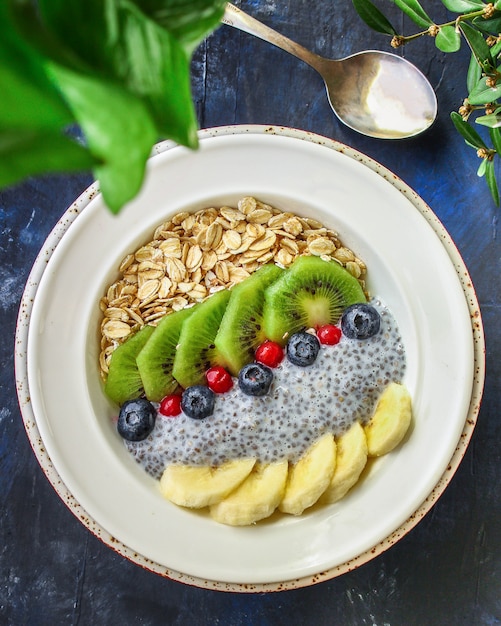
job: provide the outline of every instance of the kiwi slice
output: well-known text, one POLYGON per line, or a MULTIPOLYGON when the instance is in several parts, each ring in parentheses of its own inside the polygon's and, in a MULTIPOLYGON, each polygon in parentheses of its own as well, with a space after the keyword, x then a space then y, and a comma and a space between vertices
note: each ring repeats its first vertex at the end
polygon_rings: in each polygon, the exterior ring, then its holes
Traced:
POLYGON ((283 345, 291 334, 305 328, 316 328, 325 324, 336 324, 345 308, 352 304, 367 301, 364 292, 359 282, 336 261, 327 261, 315 256, 303 256, 298 258, 280 278, 265 290, 265 304, 263 314, 263 323, 266 337, 283 345))
POLYGON ((172 373, 174 377, 183 388, 198 384, 205 384, 205 373, 211 366, 218 365, 226 366, 224 361, 216 347, 214 341, 230 297, 230 291, 225 289, 217 292, 201 303, 195 306, 193 312, 183 324, 179 338, 178 347, 174 359, 172 373))
POLYGON ((188 308, 169 314, 162 318, 143 348, 138 355, 136 360, 139 373, 143 382, 146 397, 150 400, 159 402, 166 396, 179 391, 179 385, 172 373, 173 364, 182 326, 195 309, 188 308))
POLYGON ((214 343, 225 361, 231 374, 237 376, 242 367, 246 364, 253 361, 256 348, 266 339, 262 325, 262 319, 264 304, 264 291, 283 274, 283 270, 274 264, 269 264, 262 267, 242 282, 233 287, 229 301, 214 343))
POLYGON ((136 362, 136 358, 147 342, 155 330, 153 326, 146 325, 114 350, 111 357, 108 375, 105 383, 104 390, 107 396, 114 402, 120 405, 126 401, 140 397, 144 394, 144 386, 136 362))

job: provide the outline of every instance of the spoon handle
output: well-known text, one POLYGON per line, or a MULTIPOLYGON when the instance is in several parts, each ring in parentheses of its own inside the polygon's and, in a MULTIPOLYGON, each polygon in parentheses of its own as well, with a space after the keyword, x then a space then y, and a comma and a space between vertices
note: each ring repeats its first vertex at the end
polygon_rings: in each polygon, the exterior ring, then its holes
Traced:
POLYGON ((250 16, 237 7, 228 2, 221 22, 253 35, 286 51, 303 61, 318 71, 321 71, 322 57, 308 50, 250 16))

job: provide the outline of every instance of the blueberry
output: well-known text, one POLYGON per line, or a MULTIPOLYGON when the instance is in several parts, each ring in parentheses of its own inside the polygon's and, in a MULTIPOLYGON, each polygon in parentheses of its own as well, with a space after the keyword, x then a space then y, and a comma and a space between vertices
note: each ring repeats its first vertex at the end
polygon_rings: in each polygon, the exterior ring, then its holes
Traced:
POLYGON ((344 335, 349 338, 356 339, 367 339, 377 334, 380 328, 380 316, 377 310, 369 304, 364 303, 360 303, 349 306, 343 313, 341 320, 341 328, 344 335))
POLYGON ((271 369, 260 362, 246 364, 239 372, 238 380, 241 391, 247 395, 254 396, 263 396, 267 394, 271 385, 273 378, 273 374, 271 369))
POLYGON ((142 441, 151 433, 154 427, 156 418, 156 411, 152 404, 145 398, 139 398, 127 401, 121 406, 117 424, 117 429, 121 437, 129 441, 142 441))
POLYGON ((301 331, 293 334, 290 338, 287 345, 287 359, 297 366, 304 367, 311 365, 317 358, 320 348, 320 343, 316 336, 310 333, 303 331, 301 331))
POLYGON ((213 413, 215 404, 215 394, 211 389, 203 385, 194 385, 189 387, 183 392, 181 402, 181 408, 186 415, 194 419, 204 419, 213 413))

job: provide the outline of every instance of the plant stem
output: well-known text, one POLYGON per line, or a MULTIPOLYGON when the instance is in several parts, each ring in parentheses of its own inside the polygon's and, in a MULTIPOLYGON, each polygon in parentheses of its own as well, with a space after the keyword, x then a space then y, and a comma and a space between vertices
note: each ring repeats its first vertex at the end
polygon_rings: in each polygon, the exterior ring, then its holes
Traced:
MULTIPOLYGON (((463 21, 468 21, 480 16, 484 15, 486 11, 484 8, 480 10, 460 15, 455 19, 445 23, 439 24, 433 24, 432 26, 439 29, 448 26, 454 26, 458 27, 459 23, 463 21)), ((430 34, 430 28, 408 36, 402 35, 398 36, 399 40, 404 44, 411 41, 423 36, 430 34)))

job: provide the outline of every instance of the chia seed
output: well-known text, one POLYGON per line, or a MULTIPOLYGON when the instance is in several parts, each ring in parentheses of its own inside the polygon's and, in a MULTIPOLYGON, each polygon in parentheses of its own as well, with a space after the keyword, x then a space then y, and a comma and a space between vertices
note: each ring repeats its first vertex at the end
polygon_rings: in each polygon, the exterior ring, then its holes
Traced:
POLYGON ((388 308, 379 300, 370 302, 381 314, 381 328, 377 335, 365 340, 349 339, 343 335, 336 346, 322 345, 316 361, 308 367, 299 367, 284 359, 278 367, 273 369, 274 378, 268 394, 262 397, 249 396, 242 393, 235 377, 233 388, 224 394, 216 394, 214 414, 202 420, 194 420, 182 413, 176 417, 165 417, 158 413, 154 429, 146 440, 138 442, 125 441, 126 448, 152 477, 160 479, 166 464, 217 466, 230 459, 252 456, 265 463, 286 459, 294 464, 313 442, 327 432, 341 436, 356 420, 365 423, 370 419, 379 396, 390 382, 401 382, 405 372, 406 362, 405 352, 397 324, 388 308))

